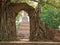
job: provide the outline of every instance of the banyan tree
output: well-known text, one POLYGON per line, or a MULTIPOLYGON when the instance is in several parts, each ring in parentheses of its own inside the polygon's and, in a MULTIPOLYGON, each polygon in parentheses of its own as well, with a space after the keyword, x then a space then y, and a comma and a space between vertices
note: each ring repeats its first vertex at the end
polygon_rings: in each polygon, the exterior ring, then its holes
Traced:
POLYGON ((20 12, 22 10, 26 11, 27 12, 30 19, 30 39, 29 37, 30 41, 39 41, 44 40, 42 41, 47 40, 52 40, 53 38, 52 31, 48 28, 47 24, 46 24, 41 21, 40 20, 40 11, 41 11, 39 6, 38 8, 40 9, 36 11, 34 8, 26 3, 10 3, 10 0, 0 0, 0 41, 12 41, 17 40, 16 30, 16 26, 15 21, 16 21, 16 17, 19 11, 20 12))

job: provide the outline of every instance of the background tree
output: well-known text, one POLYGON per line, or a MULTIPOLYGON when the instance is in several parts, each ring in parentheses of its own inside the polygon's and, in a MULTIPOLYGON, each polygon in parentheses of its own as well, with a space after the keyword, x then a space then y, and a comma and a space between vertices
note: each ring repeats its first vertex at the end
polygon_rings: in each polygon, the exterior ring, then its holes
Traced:
MULTIPOLYGON (((38 2, 38 7, 37 10, 39 10, 39 15, 42 15, 42 16, 40 16, 42 21, 44 21, 44 22, 49 22, 50 25, 49 25, 51 28, 57 28, 59 24, 58 22, 56 22, 56 17, 55 14, 56 12, 54 12, 54 10, 51 9, 54 7, 56 9, 56 8, 59 9, 60 8, 59 4, 60 5, 59 3, 60 3, 60 1, 53 0, 53 1, 52 0, 38 0, 38 1, 37 0, 34 0, 35 1, 38 2), (42 9, 44 6, 46 6, 46 5, 50 5, 51 8, 50 8, 50 12, 48 8, 48 12, 50 13, 45 15, 45 14, 43 14, 43 9, 42 9), (45 17, 45 16, 50 15, 51 16, 45 17), (52 17, 54 18, 52 19, 52 17), (53 23, 55 23, 54 25, 53 23), (52 23, 51 23, 52 20, 52 23), (51 18, 49 19, 49 18, 51 18), (49 20, 51 20, 49 21, 49 20), (53 16, 54 15, 54 16, 53 16), (44 18, 45 17, 45 18, 44 18), (44 20, 43 20, 44 19, 44 20), (46 19, 46 20, 45 19, 46 19), (54 20, 55 20, 55 21, 54 20), (52 25, 53 24, 53 25, 52 25)), ((42 31, 42 33, 38 34, 41 35, 40 37, 45 37, 46 39, 52 39, 52 33, 51 33, 51 30, 48 29, 47 30, 48 26, 47 26, 47 29, 46 26, 43 28, 42 25, 40 27, 41 27, 40 29, 39 28, 40 32, 42 31), (44 33, 44 34, 41 34, 44 33), (41 28, 42 28, 42 29, 41 28), (44 29, 45 28, 45 29, 44 29), (41 29, 41 30, 40 29, 41 29), (42 35, 43 35, 43 36, 42 35)), ((37 36, 38 38, 39 36, 37 36)), ((49 7, 49 6, 48 7, 49 7)), ((41 21, 40 21, 41 22, 41 21)), ((48 23, 47 23, 48 24, 48 23)))
POLYGON ((60 13, 59 9, 56 9, 55 7, 48 5, 46 5, 42 7, 41 17, 40 17, 42 21, 47 23, 50 28, 55 29, 59 29, 59 28, 60 22, 59 24, 60 20, 60 16, 59 11, 60 13))

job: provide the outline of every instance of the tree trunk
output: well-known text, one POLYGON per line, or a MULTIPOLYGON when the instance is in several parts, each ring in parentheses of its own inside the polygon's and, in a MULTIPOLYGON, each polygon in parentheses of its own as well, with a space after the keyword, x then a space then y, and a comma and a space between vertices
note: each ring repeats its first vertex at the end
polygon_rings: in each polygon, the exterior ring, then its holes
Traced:
POLYGON ((47 24, 44 23, 43 25, 43 21, 42 23, 40 19, 41 12, 41 8, 39 8, 37 12, 34 13, 34 15, 30 15, 30 41, 39 41, 52 40, 53 39, 53 35, 51 34, 53 34, 51 30, 49 29, 47 24))
POLYGON ((12 7, 9 7, 5 1, 7 0, 4 0, 2 3, 2 8, 1 6, 2 9, 0 19, 1 23, 0 21, 0 40, 3 41, 11 41, 16 40, 16 31, 15 20, 16 16, 15 18, 15 14, 11 8, 12 7))
POLYGON ((16 19, 15 15, 16 15, 11 8, 12 7, 8 7, 7 12, 6 16, 7 15, 6 17, 7 21, 6 20, 7 24, 6 22, 7 29, 8 37, 9 40, 16 40, 16 24, 15 23, 16 19))
POLYGON ((2 9, 2 3, 1 2, 3 1, 0 0, 0 41, 1 39, 1 17, 2 11, 1 13, 2 9))
POLYGON ((35 20, 35 16, 33 14, 30 18, 30 41, 36 41, 36 26, 35 28, 36 25, 35 20))

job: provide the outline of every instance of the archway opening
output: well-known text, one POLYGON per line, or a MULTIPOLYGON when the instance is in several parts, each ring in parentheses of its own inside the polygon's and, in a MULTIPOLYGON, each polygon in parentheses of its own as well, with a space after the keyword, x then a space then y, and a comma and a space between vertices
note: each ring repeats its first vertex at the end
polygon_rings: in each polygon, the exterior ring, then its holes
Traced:
POLYGON ((30 23, 28 13, 23 10, 19 12, 16 18, 16 26, 17 38, 21 41, 29 41, 30 31, 30 23))

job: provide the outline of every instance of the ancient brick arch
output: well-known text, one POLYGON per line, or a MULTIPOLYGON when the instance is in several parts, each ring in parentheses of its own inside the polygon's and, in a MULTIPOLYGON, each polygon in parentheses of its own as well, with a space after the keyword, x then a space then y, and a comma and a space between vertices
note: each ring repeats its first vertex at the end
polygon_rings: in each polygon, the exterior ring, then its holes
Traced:
POLYGON ((35 21, 36 17, 34 13, 35 11, 35 9, 31 6, 26 3, 14 3, 16 4, 11 4, 10 8, 11 6, 12 8, 12 9, 15 13, 14 17, 16 17, 19 11, 20 12, 22 10, 26 11, 27 12, 30 19, 30 40, 33 40, 31 39, 35 40, 36 39, 32 39, 36 37, 35 36, 36 32, 35 34, 36 30, 35 28, 36 24, 35 21), (34 29, 33 30, 33 28, 34 28, 34 29), (34 31, 35 31, 35 32, 34 33, 34 31), (34 37, 32 37, 32 36, 33 36, 34 37))
MULTIPOLYGON (((22 10, 26 11, 28 14, 30 18, 30 33, 31 31, 30 36, 31 34, 30 38, 33 36, 35 39, 34 35, 35 33, 34 32, 36 29, 32 29, 35 28, 35 22, 34 24, 35 20, 35 16, 33 14, 35 10, 33 7, 28 5, 29 4, 23 3, 14 3, 16 4, 12 3, 8 5, 4 2, 2 2, 3 6, 1 7, 3 7, 1 13, 1 21, 0 19, 1 23, 0 24, 1 24, 0 28, 1 27, 0 29, 2 30, 0 36, 0 40, 4 41, 5 40, 16 40, 16 27, 15 20, 16 22, 16 17, 19 11, 20 12, 22 10), (3 21, 2 22, 2 20, 3 20, 3 21), (2 36, 2 34, 3 34, 3 35, 2 36), (3 38, 2 39, 2 37, 3 37, 3 38), (33 30, 34 30, 34 31, 33 31, 33 30)), ((33 39, 33 38, 32 37, 32 39, 33 39)))
POLYGON ((32 15, 34 13, 35 9, 31 6, 26 3, 11 3, 11 7, 13 7, 13 9, 16 14, 22 10, 26 11, 29 15, 32 15))
MULTIPOLYGON (((45 27, 44 24, 42 24, 42 22, 40 21, 39 11, 35 12, 35 9, 34 8, 26 3, 11 3, 9 6, 11 7, 12 9, 11 9, 14 12, 13 17, 15 17, 15 18, 11 18, 11 21, 14 20, 14 22, 13 23, 15 23, 16 20, 16 17, 19 11, 20 12, 22 10, 26 11, 27 12, 30 19, 30 38, 29 39, 30 39, 30 41, 34 41, 34 40, 36 41, 36 40, 39 40, 39 41, 45 39, 45 36, 48 39, 52 38, 51 36, 47 37, 47 34, 49 35, 51 35, 50 33, 49 34, 47 33, 48 32, 47 29, 45 27), (44 27, 43 27, 44 26, 44 27)), ((15 26, 17 26, 14 24, 14 26, 13 26, 16 31, 15 26)), ((12 26, 10 28, 11 28, 12 26)), ((11 29, 12 30, 12 29, 11 29)), ((13 32, 13 31, 12 31, 13 32)))
POLYGON ((19 11, 20 12, 22 10, 26 11, 27 12, 30 19, 30 41, 39 40, 44 38, 43 35, 44 34, 42 30, 40 28, 40 23, 39 19, 40 21, 39 12, 35 12, 35 9, 31 6, 30 6, 26 3, 14 3, 16 4, 12 3, 11 2, 10 6, 15 13, 15 15, 13 15, 15 18, 15 19, 10 18, 13 20, 15 20, 17 15, 19 11))

